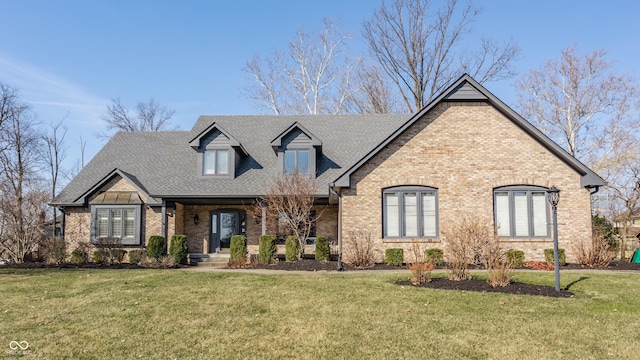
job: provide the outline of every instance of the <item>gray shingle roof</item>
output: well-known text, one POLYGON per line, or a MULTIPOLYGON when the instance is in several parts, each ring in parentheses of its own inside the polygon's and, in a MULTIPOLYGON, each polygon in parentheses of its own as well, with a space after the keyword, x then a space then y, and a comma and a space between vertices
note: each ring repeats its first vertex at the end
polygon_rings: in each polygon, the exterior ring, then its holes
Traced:
POLYGON ((405 114, 395 115, 302 115, 280 116, 201 116, 190 131, 156 132, 118 132, 104 147, 60 193, 53 203, 57 205, 83 204, 83 195, 116 169, 129 175, 153 197, 177 198, 252 197, 263 195, 278 174, 277 157, 270 144, 272 140, 297 121, 322 141, 322 156, 318 163, 318 195, 328 196, 328 184, 353 165, 412 116, 405 114), (197 171, 198 154, 188 143, 214 122, 240 142, 249 155, 240 161, 234 180, 200 176, 197 171))

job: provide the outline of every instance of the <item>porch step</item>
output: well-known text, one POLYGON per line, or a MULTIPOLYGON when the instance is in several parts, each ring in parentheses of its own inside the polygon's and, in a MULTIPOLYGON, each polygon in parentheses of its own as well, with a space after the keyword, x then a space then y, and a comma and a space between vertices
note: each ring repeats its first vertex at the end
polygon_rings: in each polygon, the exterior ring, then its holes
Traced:
POLYGON ((201 254, 189 254, 190 263, 200 267, 225 268, 227 267, 229 262, 230 254, 222 252, 223 253, 201 254))

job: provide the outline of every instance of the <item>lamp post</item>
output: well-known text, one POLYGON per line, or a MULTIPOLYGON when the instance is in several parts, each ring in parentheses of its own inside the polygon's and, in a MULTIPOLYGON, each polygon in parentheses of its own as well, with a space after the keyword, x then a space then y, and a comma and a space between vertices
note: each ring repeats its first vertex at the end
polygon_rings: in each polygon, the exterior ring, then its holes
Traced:
POLYGON ((554 186, 553 186, 547 190, 548 196, 548 200, 552 207, 553 217, 553 227, 554 235, 553 233, 554 247, 554 259, 555 281, 555 288, 556 292, 560 292, 560 285, 559 262, 558 235, 557 216, 557 207, 559 200, 559 196, 560 190, 554 186))

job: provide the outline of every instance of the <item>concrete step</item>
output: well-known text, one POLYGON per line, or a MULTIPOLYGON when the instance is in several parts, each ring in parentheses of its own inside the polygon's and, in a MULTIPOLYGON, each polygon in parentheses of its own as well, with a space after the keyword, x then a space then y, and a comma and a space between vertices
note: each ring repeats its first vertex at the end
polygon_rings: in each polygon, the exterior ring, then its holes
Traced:
POLYGON ((230 254, 226 253, 214 253, 210 254, 189 254, 190 263, 198 266, 205 267, 222 268, 226 268, 228 265, 230 254))

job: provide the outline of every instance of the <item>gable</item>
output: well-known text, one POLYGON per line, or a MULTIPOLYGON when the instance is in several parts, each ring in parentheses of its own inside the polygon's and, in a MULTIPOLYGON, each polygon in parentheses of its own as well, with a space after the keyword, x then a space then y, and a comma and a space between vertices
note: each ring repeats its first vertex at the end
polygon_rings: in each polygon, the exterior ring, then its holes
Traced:
MULTIPOLYGON (((543 134, 536 128, 474 80, 469 75, 465 74, 446 90, 380 143, 370 152, 337 178, 330 186, 338 188, 346 188, 351 186, 351 177, 353 173, 362 167, 377 154, 385 149, 390 143, 410 129, 414 124, 435 111, 436 108, 442 105, 452 104, 456 102, 463 103, 481 102, 491 106, 513 124, 521 129, 530 137, 539 143, 546 151, 551 153, 580 175, 580 186, 587 188, 603 186, 607 183, 591 170, 543 134)), ((455 140, 457 134, 450 134, 455 140)), ((480 121, 476 126, 484 126, 480 121)))

